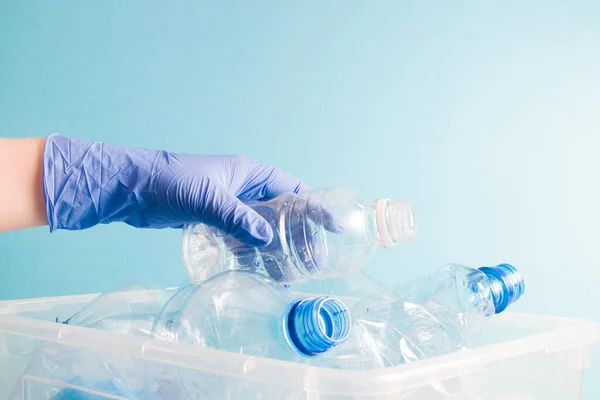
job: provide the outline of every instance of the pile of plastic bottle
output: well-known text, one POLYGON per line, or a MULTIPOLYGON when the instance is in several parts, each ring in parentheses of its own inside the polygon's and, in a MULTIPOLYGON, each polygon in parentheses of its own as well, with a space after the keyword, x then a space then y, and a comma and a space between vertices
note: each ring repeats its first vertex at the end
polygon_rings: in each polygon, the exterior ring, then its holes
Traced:
MULTIPOLYGON (((416 232, 415 218, 409 201, 381 199, 369 204, 347 188, 327 188, 299 194, 286 194, 269 201, 250 204, 271 225, 276 236, 269 245, 259 248, 247 246, 206 225, 186 226, 183 232, 183 261, 191 283, 176 290, 147 289, 151 300, 125 302, 113 293, 103 294, 63 323, 182 344, 337 369, 371 369, 388 367, 469 349, 482 324, 495 314, 500 313, 523 295, 524 284, 519 272, 509 264, 475 268, 451 264, 435 273, 389 288, 360 272, 378 247, 389 248, 412 239, 416 232), (327 282, 327 295, 299 295, 295 288, 308 281, 327 282), (351 297, 334 297, 336 290, 351 297)), ((180 377, 132 366, 131 370, 110 371, 109 378, 93 380, 82 375, 76 366, 84 364, 85 354, 52 354, 55 349, 47 348, 31 361, 27 370, 68 381, 76 385, 131 399, 201 399, 203 388, 180 377), (54 365, 48 368, 49 354, 53 356, 54 365)), ((65 389, 48 397, 55 399, 82 399, 65 389)))

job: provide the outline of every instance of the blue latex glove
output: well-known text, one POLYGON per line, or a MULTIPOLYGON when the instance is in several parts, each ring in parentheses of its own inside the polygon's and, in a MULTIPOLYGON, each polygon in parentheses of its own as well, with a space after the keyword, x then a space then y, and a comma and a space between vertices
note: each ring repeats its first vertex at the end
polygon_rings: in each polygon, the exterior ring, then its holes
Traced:
POLYGON ((78 230, 118 221, 140 228, 179 228, 186 224, 203 223, 213 226, 250 246, 260 246, 270 243, 273 237, 272 229, 266 221, 243 202, 270 199, 287 192, 298 193, 306 188, 300 180, 281 170, 254 160, 239 156, 193 155, 134 148, 69 138, 54 134, 47 137, 44 153, 44 186, 47 214, 51 232, 57 229, 78 230))

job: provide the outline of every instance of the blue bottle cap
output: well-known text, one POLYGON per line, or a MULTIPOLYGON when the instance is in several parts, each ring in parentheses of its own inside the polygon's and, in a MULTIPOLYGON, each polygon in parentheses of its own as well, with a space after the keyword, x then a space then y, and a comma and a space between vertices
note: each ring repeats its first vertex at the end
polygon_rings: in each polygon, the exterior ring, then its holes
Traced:
POLYGON ((478 269, 487 275, 489 281, 495 307, 495 313, 498 314, 504 311, 508 306, 516 301, 523 295, 525 287, 524 281, 519 271, 510 264, 502 264, 492 267, 482 267, 478 269))
POLYGON ((334 298, 324 296, 322 297, 302 299, 289 304, 283 319, 284 330, 288 342, 297 353, 306 357, 311 357, 321 354, 345 341, 349 337, 351 322, 349 311, 342 302, 334 298))

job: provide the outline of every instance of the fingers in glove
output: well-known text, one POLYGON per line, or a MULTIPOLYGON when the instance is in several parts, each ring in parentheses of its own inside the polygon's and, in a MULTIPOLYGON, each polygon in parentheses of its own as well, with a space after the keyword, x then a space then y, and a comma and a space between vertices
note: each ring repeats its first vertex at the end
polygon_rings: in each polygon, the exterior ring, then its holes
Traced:
POLYGON ((269 244, 273 238, 273 232, 271 227, 264 218, 251 208, 239 200, 233 195, 223 189, 219 194, 211 209, 206 210, 213 215, 207 217, 207 219, 212 221, 214 226, 243 243, 250 246, 259 247, 269 244))
POLYGON ((256 161, 252 161, 249 169, 248 186, 246 191, 248 200, 266 200, 274 198, 285 193, 293 193, 297 194, 305 191, 309 189, 300 179, 285 171, 275 167, 256 161))

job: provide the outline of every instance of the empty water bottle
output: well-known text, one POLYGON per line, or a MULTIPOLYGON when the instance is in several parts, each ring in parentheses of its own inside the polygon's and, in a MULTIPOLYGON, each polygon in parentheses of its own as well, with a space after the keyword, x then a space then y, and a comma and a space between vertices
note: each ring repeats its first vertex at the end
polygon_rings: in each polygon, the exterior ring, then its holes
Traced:
POLYGON ((459 265, 448 265, 434 274, 417 279, 400 286, 360 300, 350 308, 354 320, 352 331, 345 344, 327 354, 328 363, 333 362, 338 368, 357 369, 381 368, 416 361, 426 358, 464 350, 472 346, 473 335, 478 331, 482 322, 494 314, 500 313, 523 295, 524 282, 519 272, 512 265, 502 264, 497 266, 475 269, 459 265))
MULTIPOLYGON (((248 355, 274 358, 287 361, 304 362, 318 357, 344 342, 348 336, 351 324, 348 310, 339 300, 328 297, 319 297, 294 299, 290 293, 274 281, 261 274, 248 271, 225 271, 201 283, 191 284, 181 289, 164 306, 156 321, 153 332, 155 338, 169 342, 211 348, 248 355)), ((173 369, 156 366, 149 370, 149 393, 167 399, 226 398, 263 398, 258 393, 248 393, 239 380, 226 376, 208 376, 196 373, 177 373, 173 369)))
POLYGON ((153 330, 153 337, 164 341, 211 348, 250 355, 298 361, 324 353, 345 341, 350 331, 350 314, 343 303, 332 297, 317 297, 296 299, 278 284, 264 275, 247 271, 225 271, 201 283, 191 284, 181 289, 169 299, 157 317, 153 330))
POLYGON ((189 225, 183 230, 183 260, 191 281, 202 281, 219 272, 227 270, 244 269, 260 272, 281 283, 288 284, 301 282, 310 279, 321 279, 353 273, 365 265, 377 247, 390 247, 413 238, 416 230, 416 224, 410 203, 404 200, 379 199, 370 205, 351 190, 344 188, 329 188, 309 191, 301 194, 285 194, 266 202, 249 203, 251 207, 267 220, 273 228, 274 238, 270 244, 259 249, 245 245, 228 236, 224 236, 216 229, 203 224, 189 225))

